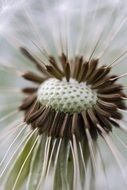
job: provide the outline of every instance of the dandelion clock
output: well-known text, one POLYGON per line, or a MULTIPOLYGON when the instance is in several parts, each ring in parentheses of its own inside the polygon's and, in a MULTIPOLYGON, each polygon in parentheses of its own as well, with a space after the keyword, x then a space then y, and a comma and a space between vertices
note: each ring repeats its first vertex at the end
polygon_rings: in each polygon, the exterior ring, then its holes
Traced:
POLYGON ((127 108, 126 106, 127 96, 126 92, 127 88, 127 18, 126 2, 115 0, 111 1, 95 0, 71 0, 67 1, 55 0, 39 0, 19 1, 9 0, 0 2, 0 71, 0 189, 3 190, 105 190, 127 190, 127 108))

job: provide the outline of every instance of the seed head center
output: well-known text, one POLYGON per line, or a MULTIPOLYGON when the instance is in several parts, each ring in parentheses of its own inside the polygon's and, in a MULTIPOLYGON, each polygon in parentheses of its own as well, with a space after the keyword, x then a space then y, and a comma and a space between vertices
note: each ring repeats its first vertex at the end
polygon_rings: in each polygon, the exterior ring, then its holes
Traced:
POLYGON ((70 79, 70 80, 71 81, 67 82, 64 77, 63 80, 60 81, 60 80, 54 78, 50 78, 41 84, 37 94, 38 94, 38 100, 41 104, 45 106, 49 106, 56 110, 56 111, 73 113, 76 112, 80 112, 89 108, 96 104, 97 98, 96 92, 90 89, 90 87, 88 86, 83 82, 80 83, 74 79, 70 79))

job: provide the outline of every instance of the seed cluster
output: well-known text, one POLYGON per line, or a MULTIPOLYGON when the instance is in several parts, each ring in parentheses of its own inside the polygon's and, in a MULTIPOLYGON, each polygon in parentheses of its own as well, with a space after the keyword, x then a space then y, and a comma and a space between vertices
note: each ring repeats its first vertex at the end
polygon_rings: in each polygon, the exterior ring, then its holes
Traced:
POLYGON ((36 88, 27 87, 21 90, 28 95, 27 96, 22 103, 19 109, 25 112, 25 121, 29 124, 31 124, 32 128, 38 128, 39 134, 46 133, 50 136, 57 137, 72 138, 73 133, 79 139, 81 136, 86 137, 85 131, 88 127, 91 137, 95 139, 99 133, 100 135, 102 130, 97 126, 101 126, 107 133, 112 130, 112 126, 119 126, 117 120, 122 120, 122 115, 119 109, 126 109, 124 101, 126 97, 122 90, 122 86, 116 83, 119 77, 115 75, 110 75, 111 67, 105 66, 99 66, 99 59, 92 59, 88 61, 84 60, 83 56, 76 56, 73 60, 69 60, 65 54, 62 54, 59 58, 59 64, 52 55, 48 57, 49 65, 46 65, 33 57, 25 48, 20 48, 21 51, 31 62, 35 64, 37 68, 40 72, 40 75, 36 74, 32 72, 27 72, 22 75, 23 78, 39 85, 36 88), (67 96, 63 95, 67 92, 67 96), (62 101, 60 99, 63 97, 62 101))
POLYGON ((80 113, 80 112, 89 108, 96 104, 97 96, 96 97, 96 92, 92 91, 89 87, 84 84, 86 83, 79 83, 73 79, 72 79, 68 82, 65 80, 64 79, 61 81, 57 79, 51 78, 42 83, 43 84, 39 87, 38 94, 38 101, 44 106, 51 106, 54 110, 67 113, 73 113, 75 112, 80 113))

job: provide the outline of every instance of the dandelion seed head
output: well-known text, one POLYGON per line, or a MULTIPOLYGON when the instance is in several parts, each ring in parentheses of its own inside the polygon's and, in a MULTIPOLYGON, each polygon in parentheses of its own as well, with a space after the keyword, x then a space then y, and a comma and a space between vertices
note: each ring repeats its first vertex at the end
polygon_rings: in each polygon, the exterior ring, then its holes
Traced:
POLYGON ((73 134, 82 136, 84 132, 84 128, 89 128, 95 131, 90 133, 95 140, 100 132, 98 126, 99 125, 103 127, 105 133, 112 131, 112 123, 118 126, 117 121, 115 122, 111 119, 116 119, 120 120, 124 117, 119 110, 120 109, 125 110, 126 106, 123 100, 126 96, 122 90, 122 85, 115 83, 120 78, 116 75, 110 74, 111 66, 99 66, 99 59, 89 59, 88 61, 84 60, 83 56, 76 56, 73 61, 68 59, 64 52, 59 58, 59 64, 53 56, 49 56, 49 65, 44 64, 43 66, 38 62, 28 50, 23 47, 20 48, 22 54, 34 63, 39 71, 40 71, 41 75, 36 74, 32 72, 27 72, 23 73, 22 77, 27 80, 35 83, 39 84, 39 88, 30 88, 23 89, 23 92, 28 93, 27 99, 26 97, 20 106, 20 110, 24 111, 25 115, 25 119, 24 119, 27 123, 32 125, 33 129, 38 128, 40 134, 47 133, 52 136, 59 137, 65 137, 72 138, 73 134), (69 122, 70 129, 64 130, 69 122), (45 127, 46 125, 46 121, 49 126, 45 127), (59 126, 57 130, 54 129, 59 126), (51 125, 48 124, 51 122, 51 125))
MULTIPOLYGON (((94 190, 103 188, 108 189, 108 185, 110 185, 111 190, 115 189, 116 184, 111 184, 114 179, 119 178, 118 183, 122 185, 123 181, 126 185, 126 162, 123 157, 126 153, 126 146, 123 142, 126 138, 126 128, 124 125, 126 114, 126 101, 127 99, 125 86, 127 73, 124 74, 127 54, 126 47, 127 42, 126 33, 127 20, 126 17, 126 7, 123 1, 116 0, 112 1, 94 0, 87 1, 80 0, 58 1, 43 0, 17 1, 13 0, 9 1, 2 1, 0 16, 1 24, 0 33, 2 37, 1 50, 0 54, 1 62, 0 70, 4 70, 7 75, 2 74, 8 85, 12 84, 17 86, 17 88, 12 88, 0 89, 1 92, 7 90, 4 94, 7 101, 2 101, 2 105, 1 109, 9 107, 10 102, 14 103, 19 95, 22 96, 16 105, 16 110, 0 118, 0 123, 4 129, 3 121, 9 122, 11 119, 13 128, 5 131, 5 134, 0 136, 0 140, 7 136, 2 144, 11 136, 7 150, 0 164, 0 178, 5 176, 8 171, 8 176, 5 178, 4 189, 10 189, 14 190, 18 189, 39 190, 43 189, 56 190, 61 188, 63 190, 77 190, 90 189, 94 190), (19 114, 21 124, 17 123, 18 113, 19 114), (125 139, 119 138, 123 132, 125 139), (14 98, 7 98, 12 95, 14 98), (122 150, 119 148, 121 143, 122 150)), ((3 79, 0 75, 2 83, 4 83, 3 79)), ((5 151, 2 147, 2 153, 5 151)))

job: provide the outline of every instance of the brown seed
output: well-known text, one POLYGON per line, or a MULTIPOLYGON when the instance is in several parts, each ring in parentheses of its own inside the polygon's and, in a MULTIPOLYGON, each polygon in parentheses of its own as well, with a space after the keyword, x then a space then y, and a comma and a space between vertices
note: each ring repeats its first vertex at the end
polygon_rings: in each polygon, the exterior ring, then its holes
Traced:
POLYGON ((29 107, 33 104, 37 97, 37 96, 38 95, 34 94, 30 96, 25 99, 24 100, 20 107, 18 108, 21 110, 29 109, 27 108, 29 107))
POLYGON ((109 112, 104 110, 97 105, 95 105, 93 106, 96 112, 101 115, 107 118, 108 117, 112 116, 111 115, 109 112))
POLYGON ((52 56, 49 57, 49 62, 50 62, 52 66, 53 64, 53 66, 57 71, 58 72, 63 76, 64 76, 63 73, 59 67, 54 57, 52 56))
POLYGON ((43 74, 47 74, 46 71, 45 65, 43 63, 43 66, 40 62, 39 64, 39 61, 30 54, 31 53, 27 51, 29 50, 25 49, 27 48, 21 47, 20 46, 20 50, 23 55, 27 57, 30 61, 34 63, 38 70, 42 72, 43 74))
POLYGON ((49 74, 56 78, 60 80, 62 79, 63 75, 56 70, 53 66, 47 65, 46 68, 49 74))
POLYGON ((87 81, 89 78, 97 68, 98 64, 98 59, 92 59, 92 60, 88 62, 88 71, 86 77, 87 81))
POLYGON ((46 78, 41 77, 38 75, 30 71, 28 72, 27 72, 23 74, 22 75, 23 78, 32 82, 34 82, 40 84, 46 80, 46 78))
POLYGON ((22 89, 22 92, 27 94, 31 94, 36 92, 38 89, 39 88, 30 87, 26 87, 22 89))
POLYGON ((80 82, 85 81, 88 70, 88 62, 84 62, 82 65, 79 75, 78 80, 80 82))
POLYGON ((69 63, 66 63, 65 68, 65 72, 64 70, 65 74, 65 76, 68 83, 70 79, 70 67, 69 63))

